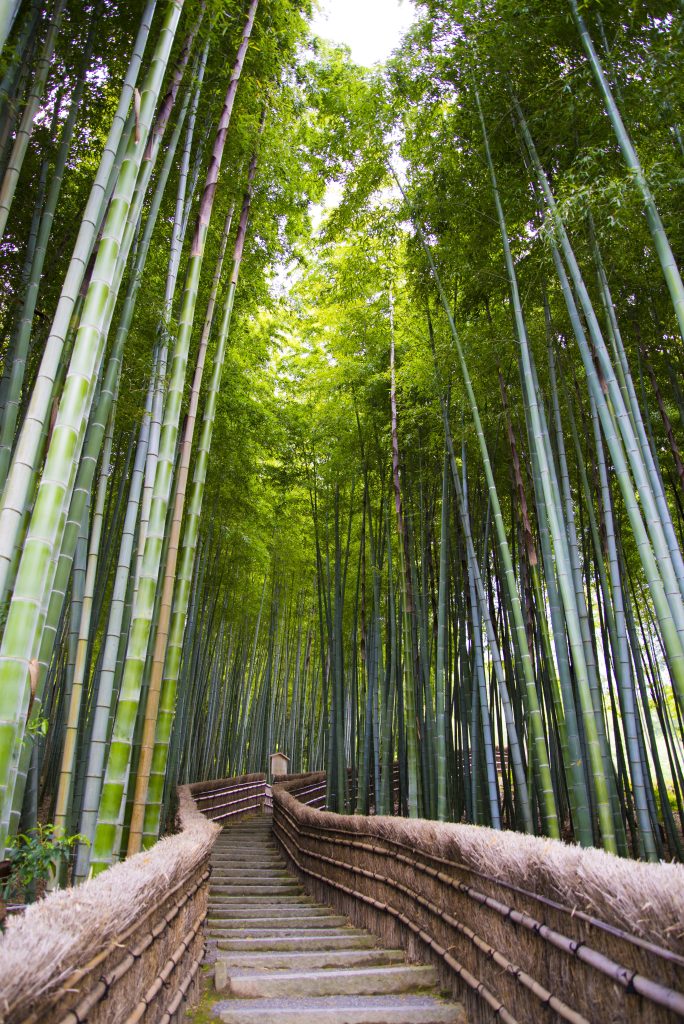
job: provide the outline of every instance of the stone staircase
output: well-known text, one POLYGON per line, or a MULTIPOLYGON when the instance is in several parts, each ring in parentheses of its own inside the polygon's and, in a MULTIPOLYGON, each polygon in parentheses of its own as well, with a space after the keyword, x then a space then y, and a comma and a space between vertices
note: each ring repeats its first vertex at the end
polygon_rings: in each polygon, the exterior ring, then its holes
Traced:
POLYGON ((406 963, 404 951, 380 948, 374 936, 351 926, 347 919, 308 898, 298 880, 289 872, 272 836, 270 816, 248 818, 227 828, 217 840, 212 857, 212 873, 207 930, 208 945, 214 948, 216 989, 227 997, 214 1005, 214 1011, 225 1024, 466 1024, 462 1006, 442 1000, 436 990, 437 974, 433 967, 406 963))

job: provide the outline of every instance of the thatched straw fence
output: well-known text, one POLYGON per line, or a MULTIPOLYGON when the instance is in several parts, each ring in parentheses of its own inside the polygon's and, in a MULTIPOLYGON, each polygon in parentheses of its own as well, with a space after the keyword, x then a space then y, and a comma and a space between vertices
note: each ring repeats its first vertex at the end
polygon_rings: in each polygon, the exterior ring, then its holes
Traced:
MULTIPOLYGON (((198 991, 198 972, 204 949, 203 925, 207 910, 210 853, 220 828, 199 810, 215 783, 179 788, 178 833, 164 838, 151 849, 118 864, 77 888, 59 891, 28 907, 23 915, 8 919, 6 932, 0 939, 0 1023, 14 1024, 178 1024, 198 991)), ((230 780, 231 792, 220 799, 225 804, 235 801, 237 814, 253 810, 258 787, 264 803, 266 783, 263 774, 230 780)), ((219 814, 226 817, 227 805, 219 814)))
POLYGON ((494 1020, 532 1024, 561 1021, 613 1024, 669 1022, 684 1019, 684 866, 671 864, 648 865, 552 841, 484 828, 395 818, 339 816, 306 805, 307 800, 318 804, 324 774, 280 778, 273 790, 274 832, 291 864, 309 892, 381 937, 385 943, 404 947, 412 958, 437 964, 444 987, 465 1004, 471 1024, 494 1020))

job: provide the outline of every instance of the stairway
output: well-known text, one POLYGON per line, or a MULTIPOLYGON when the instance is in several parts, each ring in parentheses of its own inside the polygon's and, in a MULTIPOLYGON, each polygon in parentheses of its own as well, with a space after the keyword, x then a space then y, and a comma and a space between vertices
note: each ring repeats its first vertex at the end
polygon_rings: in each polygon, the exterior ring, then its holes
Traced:
POLYGON ((462 1006, 442 1000, 436 992, 437 976, 433 967, 407 964, 403 951, 380 948, 374 936, 351 926, 347 919, 308 898, 298 880, 288 870, 272 835, 270 816, 248 818, 227 828, 217 840, 212 857, 212 874, 206 937, 215 950, 215 985, 227 998, 214 1004, 214 1011, 225 1024, 466 1024, 462 1006))

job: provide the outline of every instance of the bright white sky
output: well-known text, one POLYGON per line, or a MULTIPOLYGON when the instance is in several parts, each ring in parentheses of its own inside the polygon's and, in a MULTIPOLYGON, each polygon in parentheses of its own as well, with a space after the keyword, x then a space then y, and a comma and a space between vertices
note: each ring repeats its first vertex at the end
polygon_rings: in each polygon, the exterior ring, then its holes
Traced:
POLYGON ((402 36, 415 19, 416 12, 409 0, 319 0, 320 12, 312 20, 312 30, 318 35, 330 41, 349 44, 353 61, 366 67, 385 61, 400 42, 402 36))

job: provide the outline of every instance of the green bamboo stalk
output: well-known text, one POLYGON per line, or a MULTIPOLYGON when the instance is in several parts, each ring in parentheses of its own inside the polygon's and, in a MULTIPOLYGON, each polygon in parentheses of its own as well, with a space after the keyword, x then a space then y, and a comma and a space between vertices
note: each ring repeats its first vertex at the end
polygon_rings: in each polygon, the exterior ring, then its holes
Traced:
MULTIPOLYGON (((167 763, 190 594, 197 548, 208 461, 212 441, 218 395, 229 336, 232 313, 248 225, 257 163, 256 151, 248 169, 247 187, 243 201, 234 250, 231 274, 220 327, 195 461, 191 494, 186 519, 180 564, 177 570, 172 612, 155 734, 144 820, 143 845, 147 847, 156 840, 159 832, 163 786, 167 763)), ((265 591, 265 583, 255 633, 248 683, 249 689, 253 677, 258 636, 265 591)), ((228 222, 223 237, 227 239, 229 228, 228 222)))
MULTIPOLYGON (((38 176, 38 182, 35 191, 35 200, 26 244, 25 255, 17 294, 23 296, 22 305, 25 301, 27 289, 29 285, 45 199, 50 162, 46 154, 42 162, 38 176)), ((11 387, 14 364, 19 354, 19 324, 16 320, 7 344, 7 348, 4 356, 2 377, 0 381, 0 417, 4 420, 6 408, 10 398, 11 387)), ((55 114, 52 127, 53 131, 57 118, 55 114)), ((17 321, 21 315, 20 310, 17 315, 17 321)))
POLYGON ((618 557, 611 491, 596 408, 592 400, 591 410, 601 491, 601 498, 613 607, 615 639, 615 670, 621 706, 623 728, 625 733, 631 778, 643 857, 648 860, 657 861, 658 857, 652 829, 646 791, 646 773, 639 745, 639 728, 637 720, 637 710, 629 653, 623 589, 618 557))
MULTIPOLYGON (((122 630, 138 510, 149 424, 151 394, 148 390, 147 404, 140 431, 131 478, 118 560, 111 599, 109 620, 102 650, 101 664, 97 676, 97 692, 87 756, 81 814, 78 831, 92 841, 95 826, 103 766, 108 738, 108 727, 113 700, 117 658, 122 630)), ((77 879, 81 880, 86 876, 89 854, 89 846, 80 843, 77 852, 74 872, 77 879)))
MULTIPOLYGON (((29 10, 24 14, 22 26, 18 33, 0 85, 0 117, 6 122, 2 129, 9 134, 14 127, 11 109, 16 104, 17 85, 21 77, 21 72, 26 70, 30 64, 32 47, 36 40, 36 31, 42 7, 41 0, 32 0, 29 10)), ((15 0, 1 0, 10 7, 15 0)), ((0 141, 0 154, 4 149, 4 143, 0 141)))
POLYGON ((484 468, 503 569, 507 595, 513 622, 514 637, 524 683, 535 768, 540 780, 544 821, 549 835, 555 838, 561 836, 550 770, 548 752, 520 600, 517 590, 514 570, 488 449, 468 368, 450 305, 445 293, 430 250, 425 240, 423 230, 414 222, 437 288, 441 304, 446 315, 457 354, 475 427, 484 468))
POLYGON ((332 601, 333 614, 332 618, 333 630, 331 639, 332 657, 332 694, 331 707, 334 711, 334 718, 331 714, 331 734, 330 757, 334 767, 332 793, 332 800, 327 803, 328 809, 344 814, 348 809, 347 760, 345 756, 345 716, 349 705, 345 699, 343 638, 342 634, 343 626, 344 591, 339 506, 339 483, 336 483, 334 494, 334 559, 332 601))
MULTIPOLYGON (((533 479, 538 512, 539 531, 544 564, 547 568, 545 574, 547 592, 567 733, 569 759, 568 772, 572 777, 569 787, 573 804, 573 821, 579 842, 583 845, 592 845, 591 809, 581 743, 575 696, 571 679, 565 628, 565 621, 553 567, 545 504, 535 456, 533 463, 533 479)), ((557 380, 555 355, 553 347, 550 311, 546 291, 544 291, 544 309, 553 421, 555 431, 557 452, 564 455, 564 443, 557 380)), ((550 468, 555 469, 554 459, 549 458, 550 468)))
MULTIPOLYGON (((132 272, 115 339, 109 358, 99 397, 89 425, 78 470, 51 594, 48 604, 42 636, 39 659, 42 682, 52 653, 58 624, 68 584, 74 548, 84 506, 89 497, 106 425, 109 419, 121 370, 124 347, 129 334, 138 293, 143 277, 143 272, 166 184, 172 165, 185 114, 186 103, 170 141, 151 203, 132 272)), ((141 214, 143 194, 138 188, 136 207, 131 219, 136 220, 141 214)), ((16 787, 20 800, 23 785, 21 768, 16 787)), ((101 766, 97 775, 98 791, 101 766)), ((39 685, 38 701, 42 693, 39 685)), ((116 661, 116 649, 112 657, 116 661)))
POLYGON ((238 84, 259 0, 252 0, 217 130, 187 267, 176 342, 165 409, 149 524, 144 544, 142 567, 135 598, 124 673, 101 798, 91 860, 91 872, 97 874, 111 863, 116 839, 116 828, 126 781, 154 608, 179 424, 183 391, 203 257, 217 183, 238 84))
POLYGON ((680 703, 684 706, 684 651, 679 640, 678 632, 670 613, 670 606, 645 528, 640 509, 630 478, 622 446, 616 434, 614 421, 608 409, 588 346, 587 341, 567 275, 556 246, 552 244, 552 254, 574 334, 583 353, 583 359, 591 396, 595 403, 624 503, 625 508, 635 539, 640 559, 649 587, 668 656, 668 662, 680 703))
POLYGON ((544 429, 537 400, 528 338, 498 185, 490 150, 485 121, 477 90, 475 94, 482 130, 485 153, 500 230, 522 366, 521 380, 527 395, 527 405, 532 427, 530 439, 535 448, 548 520, 553 544, 558 583, 564 607, 566 627, 573 659, 573 668, 585 725, 603 844, 611 852, 618 852, 609 793, 606 782, 603 752, 598 733, 587 662, 587 650, 582 638, 577 590, 573 583, 567 537, 568 522, 563 523, 551 483, 551 471, 543 435, 544 429))
POLYGON ((428 579, 429 561, 429 543, 426 536, 424 491, 421 472, 419 487, 420 553, 415 553, 411 563, 412 577, 417 608, 418 694, 418 711, 422 718, 420 723, 421 749, 421 764, 423 776, 423 816, 433 818, 437 816, 436 746, 436 729, 435 710, 430 677, 431 671, 428 635, 428 611, 429 589, 428 579), (419 577, 417 569, 417 561, 422 569, 419 577))
POLYGON ((2 0, 0 7, 0 52, 1 52, 11 31, 18 12, 21 5, 21 0, 2 0))
POLYGON ((145 709, 145 721, 141 744, 141 758, 138 768, 128 847, 128 855, 138 852, 142 845, 143 823, 154 745, 164 664, 166 654, 179 545, 194 431, 208 343, 214 320, 215 309, 225 252, 232 222, 233 210, 231 206, 224 227, 197 357, 179 459, 178 477, 160 608, 160 616, 156 635, 149 689, 145 709))
MULTIPOLYGON (((41 672, 36 705, 40 701, 45 670, 50 658, 56 630, 67 588, 74 548, 85 506, 88 501, 106 425, 109 420, 121 370, 124 346, 129 333, 142 274, 165 186, 171 167, 187 106, 186 101, 167 151, 165 160, 152 200, 123 307, 121 319, 97 401, 86 435, 77 473, 51 592, 45 606, 40 646, 39 664, 41 672)), ((139 174, 117 264, 113 294, 118 292, 128 250, 135 232, 133 225, 139 224, 146 189, 159 148, 161 137, 171 111, 170 96, 175 97, 182 72, 176 71, 156 122, 155 145, 147 150, 143 162, 144 171, 139 174)), ((15 789, 15 807, 21 804, 25 773, 20 766, 15 789)), ((107 322, 111 319, 114 303, 110 295, 107 322)), ((26 737, 22 749, 29 743, 26 737)))
POLYGON ((76 746, 81 716, 81 710, 86 677, 88 648, 91 626, 91 616, 94 597, 102 532, 105 502, 111 463, 114 421, 116 413, 116 398, 115 394, 109 419, 109 424, 102 455, 102 462, 91 523, 87 564, 80 613, 74 669, 66 724, 59 783, 53 819, 56 828, 65 831, 70 807, 76 756, 76 746))
POLYGON ((627 357, 603 261, 593 225, 593 218, 589 214, 588 219, 589 236, 596 267, 599 290, 604 313, 607 332, 612 345, 616 363, 616 372, 625 403, 646 464, 647 471, 670 552, 677 558, 679 554, 679 545, 675 532, 669 505, 666 497, 654 447, 648 440, 627 357))
POLYGON ((147 1, 125 78, 122 85, 119 101, 80 224, 77 237, 22 427, 16 441, 14 455, 2 496, 0 512, 0 606, 4 603, 8 590, 12 564, 34 477, 46 436, 54 386, 59 377, 65 343, 73 315, 79 308, 79 295, 94 244, 102 221, 110 181, 117 166, 117 155, 123 139, 129 109, 150 31, 156 0, 147 1))
MULTIPOLYGON (((478 761, 476 740, 480 738, 477 719, 481 723, 486 779, 487 796, 489 809, 489 824, 496 829, 501 829, 501 823, 494 747, 492 736, 491 720, 486 689, 482 637, 482 622, 481 609, 478 604, 472 562, 470 558, 468 569, 468 594, 471 612, 470 618, 473 667, 473 687, 472 704, 473 708, 472 753, 473 786, 478 776, 478 761)), ((465 443, 462 449, 462 491, 464 516, 468 533, 472 533, 468 508, 468 483, 466 467, 465 443)), ((475 823, 479 823, 477 813, 474 818, 475 823)), ((472 805, 476 807, 475 794, 472 805)))
POLYGON ((93 49, 95 30, 102 10, 99 4, 91 20, 80 74, 72 96, 68 115, 63 127, 52 176, 44 205, 19 321, 8 384, 8 394, 3 406, 2 422, 0 432, 0 490, 4 487, 10 460, 17 420, 30 338, 48 244, 68 156, 86 82, 86 75, 93 49))
MULTIPOLYGON (((630 520, 657 607, 659 620, 668 649, 672 669, 680 695, 684 695, 684 682, 681 676, 682 643, 684 639, 684 604, 682 600, 681 551, 674 552, 666 537, 638 442, 634 433, 602 336, 599 324, 546 175, 541 164, 528 127, 517 99, 513 97, 518 121, 544 197, 554 231, 571 275, 608 390, 622 442, 617 437, 613 420, 604 392, 598 384, 596 370, 583 328, 575 332, 589 384, 595 399, 608 445, 627 507, 632 509, 630 520), (631 468, 645 515, 645 523, 631 496, 624 495, 625 490, 633 491, 626 462, 631 468)), ((574 297, 569 294, 565 301, 575 305, 574 297)), ((569 291, 562 284, 564 295, 569 291)))
MULTIPOLYGON (((44 44, 37 64, 31 89, 25 105, 20 123, 17 129, 11 155, 0 186, 0 243, 4 237, 9 215, 34 126, 34 121, 39 109, 45 91, 63 14, 67 0, 56 0, 54 8, 47 20, 47 30, 44 44)), ((0 40, 2 40, 3 20, 7 24, 0 10, 0 40)))
POLYGON ((398 692, 397 681, 399 671, 397 661, 398 657, 396 629, 397 615, 394 579, 392 533, 389 524, 389 509, 385 509, 385 530, 387 542, 387 615, 389 622, 388 654, 386 668, 382 745, 381 786, 383 813, 392 815, 394 811, 392 782, 393 778, 393 755, 394 751, 393 728, 395 712, 398 716, 398 692))
POLYGON ((407 538, 403 510, 399 459, 395 367, 395 349, 392 295, 390 291, 389 298, 390 326, 390 359, 391 381, 390 395, 391 409, 392 469, 398 537, 399 575, 402 588, 402 600, 404 640, 403 665, 404 691, 404 718, 406 734, 407 760, 407 792, 409 817, 419 817, 421 801, 419 790, 418 765, 418 745, 415 694, 416 684, 414 668, 414 652, 412 631, 413 607, 412 587, 408 562, 407 538))
MULTIPOLYGON (((95 263, 72 356, 26 541, 23 550, 0 652, 0 796, 4 807, 0 842, 5 842, 7 810, 11 804, 14 785, 13 759, 24 735, 29 692, 29 662, 37 656, 40 640, 42 596, 50 591, 54 572, 51 564, 62 540, 66 513, 62 510, 73 486, 74 467, 80 455, 86 421, 92 401, 95 381, 101 361, 108 318, 112 312, 110 300, 131 202, 142 157, 142 148, 132 139, 122 166, 95 263)), ((181 10, 182 0, 170 0, 157 47, 141 97, 139 123, 142 140, 147 137, 181 10)))
MULTIPOLYGON (((136 572, 136 587, 142 571, 142 562, 151 506, 158 459, 165 393, 170 333, 169 329, 187 223, 184 214, 193 193, 188 194, 188 176, 191 153, 195 131, 197 108, 205 71, 208 48, 208 42, 201 54, 179 168, 176 199, 162 313, 158 331, 157 353, 154 369, 154 396, 140 518, 140 531, 136 572)), ((190 52, 190 45, 194 36, 194 29, 184 47, 183 59, 178 65, 182 72, 190 52)))
MULTIPOLYGON (((368 814, 369 808, 370 781, 370 762, 373 743, 373 710, 374 694, 370 660, 373 656, 369 651, 369 641, 366 617, 366 540, 368 504, 369 500, 367 468, 364 460, 364 487, 362 505, 362 519, 359 550, 359 562, 357 578, 357 606, 360 598, 360 644, 361 684, 366 690, 357 698, 362 719, 359 723, 359 739, 356 804, 355 811, 364 815, 368 814)), ((355 649, 354 639, 351 650, 355 649)), ((352 746, 352 757, 355 752, 352 746)))
POLYGON ((631 173, 642 198, 647 223, 671 298, 682 339, 684 339, 684 286, 664 226, 635 148, 628 133, 592 40, 578 6, 577 0, 568 0, 570 8, 592 71, 603 99, 607 113, 624 159, 631 173))

